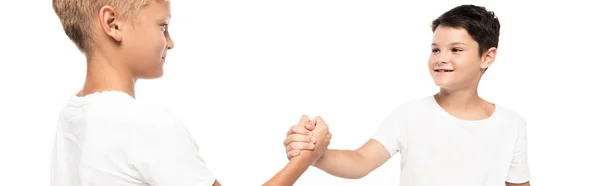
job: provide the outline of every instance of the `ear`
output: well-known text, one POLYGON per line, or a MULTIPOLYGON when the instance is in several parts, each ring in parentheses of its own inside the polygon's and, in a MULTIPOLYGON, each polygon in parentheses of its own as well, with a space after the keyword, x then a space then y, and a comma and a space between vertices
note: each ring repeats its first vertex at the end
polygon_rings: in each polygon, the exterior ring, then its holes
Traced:
POLYGON ((490 66, 491 66, 495 59, 497 52, 497 48, 493 47, 487 50, 487 51, 482 54, 482 61, 480 65, 481 70, 482 69, 486 69, 490 66))
POLYGON ((122 23, 117 18, 117 14, 114 8, 110 6, 103 6, 100 10, 99 15, 98 15, 100 23, 103 33, 104 33, 113 39, 117 42, 121 42, 123 36, 122 35, 122 23))

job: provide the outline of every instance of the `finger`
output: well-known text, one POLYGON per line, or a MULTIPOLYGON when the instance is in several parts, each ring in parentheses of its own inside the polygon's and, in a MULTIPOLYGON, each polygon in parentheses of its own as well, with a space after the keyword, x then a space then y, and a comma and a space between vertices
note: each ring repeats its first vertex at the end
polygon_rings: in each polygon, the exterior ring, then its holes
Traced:
POLYGON ((316 142, 316 138, 313 136, 302 135, 298 134, 294 134, 291 138, 292 142, 301 142, 314 143, 316 142))
POLYGON ((287 145, 293 142, 301 142, 310 143, 314 143, 316 142, 316 138, 312 136, 310 136, 299 134, 291 134, 293 135, 288 135, 284 141, 284 145, 287 145))
POLYGON ((287 135, 289 135, 293 133, 293 129, 295 125, 291 127, 290 128, 286 134, 287 135))
POLYGON ((302 115, 302 116, 298 124, 298 125, 302 126, 310 121, 310 120, 307 115, 302 115))
POLYGON ((293 125, 288 131, 286 134, 286 135, 290 135, 295 133, 300 134, 310 135, 312 133, 309 131, 314 129, 314 126, 313 129, 307 129, 306 126, 302 125, 293 125))
POLYGON ((299 150, 310 150, 314 149, 314 145, 315 146, 313 143, 299 142, 292 142, 286 147, 286 151, 299 150))
POLYGON ((298 125, 294 125, 296 126, 293 126, 291 130, 292 130, 292 133, 289 135, 293 134, 297 134, 308 135, 310 136, 312 132, 308 130, 303 126, 298 125))
POLYGON ((308 130, 312 130, 310 131, 314 130, 315 126, 314 124, 308 123, 304 125, 304 128, 308 130))

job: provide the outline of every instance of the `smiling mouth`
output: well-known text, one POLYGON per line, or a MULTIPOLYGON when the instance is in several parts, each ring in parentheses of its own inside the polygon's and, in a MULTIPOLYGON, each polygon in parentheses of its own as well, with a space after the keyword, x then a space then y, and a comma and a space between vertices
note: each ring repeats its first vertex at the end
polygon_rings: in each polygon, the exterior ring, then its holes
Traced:
POLYGON ((450 70, 438 69, 434 69, 435 72, 452 72, 455 70, 450 70))

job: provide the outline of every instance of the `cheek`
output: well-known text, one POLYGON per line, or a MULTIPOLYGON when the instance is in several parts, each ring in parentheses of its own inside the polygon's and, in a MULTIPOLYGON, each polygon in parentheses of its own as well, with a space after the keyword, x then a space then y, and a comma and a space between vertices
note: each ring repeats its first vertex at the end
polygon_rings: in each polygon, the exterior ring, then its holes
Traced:
POLYGON ((157 33, 155 36, 156 39, 159 43, 161 47, 162 45, 162 48, 165 48, 166 47, 166 43, 167 41, 165 35, 165 33, 161 31, 162 32, 157 33))
POLYGON ((478 75, 479 69, 478 61, 471 59, 466 59, 468 60, 457 61, 455 64, 455 68, 460 71, 459 75, 460 79, 470 79, 474 78, 478 75))
POLYGON ((436 62, 435 56, 433 55, 434 54, 430 55, 428 62, 428 66, 432 68, 435 64, 436 62))
POLYGON ((163 47, 161 48, 166 48, 167 41, 166 32, 163 32, 163 31, 159 29, 157 33, 154 34, 154 36, 156 40, 157 41, 161 43, 159 44, 163 47))
POLYGON ((142 46, 145 51, 147 55, 144 57, 148 60, 153 60, 155 61, 161 58, 165 50, 166 46, 166 40, 163 34, 159 29, 158 31, 150 33, 149 32, 147 36, 144 40, 144 46, 142 46))

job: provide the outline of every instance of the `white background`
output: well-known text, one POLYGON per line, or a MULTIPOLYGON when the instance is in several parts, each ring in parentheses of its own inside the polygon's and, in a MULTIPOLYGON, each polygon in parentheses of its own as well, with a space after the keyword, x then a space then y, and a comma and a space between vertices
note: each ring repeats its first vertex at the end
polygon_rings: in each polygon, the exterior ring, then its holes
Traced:
MULTIPOLYGON (((223 185, 260 185, 283 167, 287 161, 282 143, 286 131, 304 114, 321 115, 330 126, 333 137, 330 148, 353 149, 359 147, 371 136, 385 116, 398 104, 433 94, 437 91, 426 69, 432 34, 429 26, 433 19, 454 6, 471 3, 483 5, 496 12, 502 24, 498 58, 481 81, 480 94, 486 99, 516 111, 528 120, 530 164, 533 178, 532 184, 538 186, 571 185, 599 185, 600 168, 599 101, 599 71, 597 22, 599 17, 594 6, 573 1, 551 3, 547 2, 427 0, 412 3, 395 1, 308 0, 300 1, 256 0, 182 1, 172 1, 173 17, 170 28, 175 44, 167 60, 164 79, 138 82, 138 99, 165 104, 183 117, 201 148, 201 153, 223 185)), ((0 87, 0 185, 49 185, 50 155, 59 111, 82 86, 85 74, 85 61, 63 32, 60 24, 51 7, 51 0, 9 1, 2 3, 0 87)), ((302 176, 296 185, 369 185, 394 186, 399 183, 399 155, 361 180, 348 180, 330 176, 313 167, 302 176)))

